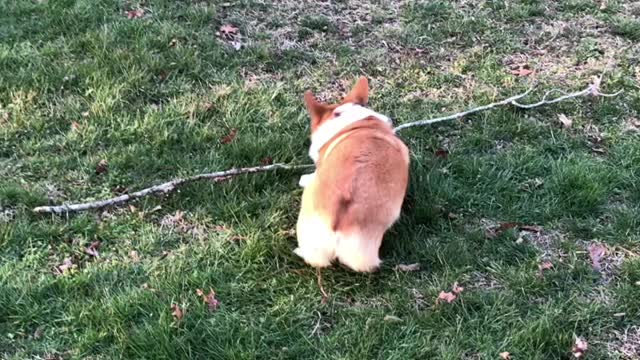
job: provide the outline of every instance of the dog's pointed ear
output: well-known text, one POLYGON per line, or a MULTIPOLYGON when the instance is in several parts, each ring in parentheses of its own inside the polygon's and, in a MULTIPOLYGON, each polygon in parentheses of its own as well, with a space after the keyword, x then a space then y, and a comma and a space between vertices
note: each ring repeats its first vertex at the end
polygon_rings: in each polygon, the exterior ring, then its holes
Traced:
POLYGON ((366 105, 368 102, 369 90, 369 86, 368 81, 366 77, 362 76, 358 80, 354 86, 349 94, 344 98, 343 103, 353 103, 361 105, 366 105))
POLYGON ((307 91, 304 95, 304 101, 311 118, 312 129, 315 129, 317 126, 325 116, 328 111, 330 111, 328 106, 317 101, 311 91, 307 91))

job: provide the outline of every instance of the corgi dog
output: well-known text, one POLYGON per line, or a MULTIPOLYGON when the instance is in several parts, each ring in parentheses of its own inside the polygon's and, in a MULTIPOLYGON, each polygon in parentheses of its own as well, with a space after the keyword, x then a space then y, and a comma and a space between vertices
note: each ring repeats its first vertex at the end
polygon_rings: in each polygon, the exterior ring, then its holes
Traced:
POLYGON ((304 100, 311 119, 311 143, 309 154, 316 166, 315 172, 301 177, 299 185, 304 187, 300 211, 297 223, 297 233, 298 247, 293 251, 310 265, 318 268, 327 267, 335 260, 358 272, 372 272, 380 267, 379 250, 384 234, 399 217, 408 184, 409 170, 409 152, 405 144, 395 135, 389 118, 366 107, 369 93, 368 79, 361 77, 347 96, 338 104, 326 104, 318 102, 310 91, 305 92, 304 100))

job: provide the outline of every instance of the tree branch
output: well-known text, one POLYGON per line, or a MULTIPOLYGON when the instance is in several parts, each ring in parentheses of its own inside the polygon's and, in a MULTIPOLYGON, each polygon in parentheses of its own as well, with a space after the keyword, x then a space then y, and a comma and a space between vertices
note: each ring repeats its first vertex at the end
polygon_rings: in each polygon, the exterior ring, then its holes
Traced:
POLYGON ((55 206, 45 206, 37 207, 32 210, 36 213, 49 213, 62 214, 103 208, 109 206, 118 205, 146 196, 157 193, 167 193, 172 191, 177 187, 184 184, 200 180, 209 179, 217 179, 231 177, 244 174, 263 172, 280 169, 293 170, 312 168, 313 164, 299 165, 273 164, 271 165, 233 169, 211 173, 200 174, 185 178, 180 178, 144 189, 130 194, 123 195, 108 199, 84 203, 55 206))
MULTIPOLYGON (((157 193, 167 193, 172 191, 177 187, 192 182, 205 179, 217 179, 245 174, 263 172, 281 169, 294 170, 313 168, 314 164, 298 165, 275 164, 271 165, 243 168, 196 175, 185 178, 180 178, 144 189, 136 192, 104 200, 83 203, 54 206, 43 206, 32 209, 36 213, 48 213, 63 214, 88 210, 100 209, 109 206, 118 205, 149 195, 157 193)), ((583 96, 606 97, 614 97, 622 93, 622 91, 610 94, 600 92, 601 77, 594 77, 591 84, 583 90, 571 94, 558 89, 554 89, 547 91, 539 102, 528 104, 517 102, 531 93, 533 86, 525 92, 500 101, 481 106, 439 118, 410 122, 397 126, 392 130, 396 133, 407 128, 427 125, 439 122, 458 119, 471 114, 492 109, 499 106, 511 105, 524 109, 529 109, 566 100, 583 96), (549 95, 560 92, 561 96, 548 100, 549 95)))
POLYGON ((601 77, 594 77, 588 87, 582 90, 568 94, 562 90, 554 89, 547 91, 543 96, 542 100, 538 102, 530 104, 523 104, 517 101, 529 95, 535 86, 533 86, 525 92, 500 101, 481 106, 446 116, 433 119, 411 122, 400 125, 394 128, 394 133, 410 127, 427 125, 439 122, 458 119, 471 114, 491 109, 499 106, 512 105, 519 108, 528 109, 539 107, 545 105, 551 104, 574 98, 585 96, 604 97, 613 97, 617 96, 623 92, 622 90, 611 94, 600 92, 601 77), (563 95, 550 100, 547 99, 551 94, 560 92, 563 95))

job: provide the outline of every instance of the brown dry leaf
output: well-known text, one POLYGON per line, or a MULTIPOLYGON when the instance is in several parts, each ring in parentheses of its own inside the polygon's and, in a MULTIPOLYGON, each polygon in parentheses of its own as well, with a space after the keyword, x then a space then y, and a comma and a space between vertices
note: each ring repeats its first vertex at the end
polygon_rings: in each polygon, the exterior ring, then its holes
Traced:
POLYGON ((179 307, 179 305, 174 303, 174 304, 171 305, 172 314, 177 321, 179 321, 183 318, 184 314, 183 310, 179 307))
POLYGON ((588 345, 587 341, 580 337, 576 337, 574 347, 573 345, 572 352, 574 358, 582 358, 588 349, 588 345))
POLYGON ((493 239, 497 237, 505 231, 519 226, 520 224, 516 222, 509 222, 507 223, 501 223, 499 226, 495 227, 491 227, 486 229, 485 232, 486 237, 490 239, 493 239))
POLYGON ((438 302, 444 301, 448 303, 452 303, 457 297, 456 295, 450 292, 447 292, 441 291, 436 301, 436 303, 440 303, 438 302))
POLYGON ((98 251, 101 245, 101 242, 97 240, 95 241, 93 241, 89 246, 84 249, 84 252, 89 255, 95 257, 99 257, 99 251, 98 251))
POLYGON ((129 254, 129 256, 134 263, 136 263, 140 261, 140 257, 137 251, 135 250, 131 250, 129 254))
POLYGON ((600 261, 606 253, 607 250, 606 247, 601 244, 597 243, 593 243, 589 245, 588 249, 590 258, 592 263, 592 267, 597 271, 601 271, 601 266, 600 261))
POLYGON ((178 43, 178 39, 174 38, 170 41, 169 46, 171 48, 173 48, 177 46, 179 42, 178 43))
POLYGON ((232 142, 233 142, 237 135, 237 130, 236 128, 232 128, 228 134, 221 139, 221 143, 224 144, 229 144, 232 142))
POLYGON ((397 271, 409 272, 418 271, 420 270, 420 265, 419 263, 416 263, 412 264, 407 264, 409 265, 402 264, 398 264, 394 269, 397 271))
POLYGON ((238 28, 230 24, 224 24, 226 25, 222 25, 219 29, 219 32, 223 37, 231 39, 238 35, 238 28))
POLYGON ((503 352, 499 353, 500 358, 504 360, 510 360, 511 358, 511 354, 508 352, 503 352))
POLYGON ((270 156, 266 156, 268 157, 264 157, 261 161, 261 164, 264 165, 269 165, 273 164, 273 158, 270 156))
POLYGON ((442 148, 438 149, 437 149, 434 154, 436 157, 443 158, 447 158, 449 154, 449 151, 445 149, 440 149, 442 148))
POLYGON ((204 295, 204 294, 203 290, 198 288, 197 290, 196 288, 196 293, 199 297, 203 297, 204 295))
POLYGON ((71 129, 74 131, 76 131, 80 130, 81 126, 77 121, 73 121, 71 125, 71 129))
POLYGON ((210 289, 210 292, 204 298, 205 303, 208 305, 209 312, 213 312, 217 310, 219 306, 220 302, 215 298, 215 293, 213 289, 210 289))
POLYGON ((520 65, 517 69, 513 70, 510 71, 511 74, 517 76, 522 77, 527 76, 533 73, 533 70, 528 69, 528 65, 520 65))
POLYGON ((144 11, 143 9, 139 8, 138 9, 126 11, 126 15, 128 19, 137 19, 143 17, 145 12, 144 11))
POLYGON ((562 124, 563 128, 567 129, 572 127, 572 120, 568 118, 565 114, 558 114, 558 118, 559 120, 562 124))
POLYGON ((107 172, 108 170, 108 163, 106 159, 102 159, 96 166, 95 170, 96 174, 102 174, 107 172))
POLYGON ((549 261, 546 261, 538 265, 540 271, 552 269, 554 266, 552 265, 554 264, 549 261))
POLYGON ((505 223, 501 223, 500 225, 488 228, 485 231, 486 238, 493 239, 501 235, 505 231, 516 228, 523 231, 534 232, 538 233, 542 232, 542 228, 538 226, 532 225, 527 225, 517 222, 509 222, 505 223))
POLYGON ((55 269, 58 275, 61 275, 65 273, 65 272, 77 267, 73 262, 71 257, 69 257, 64 259, 62 264, 57 266, 55 269))
POLYGON ((542 232, 543 229, 541 227, 533 225, 523 225, 519 226, 519 228, 521 231, 525 231, 538 233, 542 232))
POLYGON ((464 287, 459 286, 458 283, 459 282, 455 282, 452 288, 452 292, 457 295, 464 291, 464 287))

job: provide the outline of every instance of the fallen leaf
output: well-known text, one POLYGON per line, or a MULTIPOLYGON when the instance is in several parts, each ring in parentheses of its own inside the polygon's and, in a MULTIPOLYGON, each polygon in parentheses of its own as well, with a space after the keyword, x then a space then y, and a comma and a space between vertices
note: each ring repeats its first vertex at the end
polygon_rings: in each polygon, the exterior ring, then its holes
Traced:
POLYGON ((516 222, 509 222, 507 223, 501 223, 500 225, 493 227, 487 228, 485 231, 486 238, 493 239, 500 235, 505 231, 519 226, 520 224, 516 222))
POLYGON ((80 123, 76 122, 78 121, 73 121, 71 125, 71 129, 74 131, 78 131, 81 127, 80 123))
POLYGON ((74 263, 73 265, 72 258, 70 257, 64 259, 62 264, 56 267, 56 272, 60 275, 64 274, 65 272, 77 267, 74 263))
POLYGON ((269 165, 273 164, 273 160, 272 157, 268 156, 266 157, 265 157, 261 160, 261 164, 264 165, 269 165))
POLYGON ((543 229, 541 227, 533 225, 520 225, 519 228, 520 230, 525 231, 538 233, 542 232, 543 229))
POLYGON ((546 261, 538 265, 540 271, 552 269, 553 267, 553 263, 549 262, 550 261, 546 261))
POLYGON ((445 301, 448 303, 452 303, 457 297, 457 296, 450 292, 447 292, 441 291, 436 301, 436 303, 439 303, 441 301, 445 301))
POLYGON ((112 193, 118 196, 121 195, 128 193, 128 188, 122 185, 117 185, 112 189, 112 193))
POLYGON ((640 120, 635 118, 630 118, 625 121, 625 126, 624 131, 627 132, 639 132, 640 130, 640 120))
POLYGON ((137 212, 137 208, 133 205, 129 205, 128 207, 131 213, 135 213, 137 212))
POLYGON ((438 149, 437 149, 434 154, 435 156, 440 158, 444 158, 446 159, 448 157, 449 151, 445 149, 440 149, 442 148, 438 149))
POLYGON ((232 37, 238 34, 238 28, 230 24, 224 24, 226 25, 222 25, 219 29, 220 33, 225 36, 232 37))
POLYGON ((399 264, 395 266, 394 270, 399 271, 408 272, 419 271, 420 269, 420 265, 419 263, 415 263, 413 264, 409 264, 407 265, 403 264, 399 264))
POLYGON ((233 142, 237 135, 237 130, 236 128, 232 128, 228 134, 221 139, 221 143, 224 144, 229 144, 232 142, 233 142))
POLYGON ((213 109, 214 106, 212 102, 205 102, 201 104, 201 110, 204 112, 206 112, 212 109, 213 109))
POLYGON ((172 48, 176 47, 177 46, 179 42, 178 43, 178 39, 174 38, 169 42, 169 47, 172 48))
POLYGON ((538 233, 542 232, 542 228, 538 226, 532 225, 527 225, 517 222, 508 222, 506 223, 502 223, 498 226, 490 227, 485 230, 485 234, 487 238, 492 239, 496 238, 500 235, 505 231, 516 228, 523 231, 535 232, 538 233))
POLYGON ((81 113, 81 116, 85 118, 88 117, 89 117, 90 113, 89 111, 85 111, 81 113))
POLYGON ((607 153, 606 149, 605 149, 601 147, 592 147, 591 149, 594 153, 601 154, 605 154, 607 153))
POLYGON ((215 231, 218 232, 226 232, 230 230, 226 227, 227 226, 222 225, 215 225, 214 228, 215 231))
POLYGON ((457 295, 464 291, 464 287, 459 286, 458 283, 459 282, 455 282, 452 288, 452 292, 457 295))
POLYGON ((201 297, 205 296, 204 295, 204 294, 203 290, 198 288, 197 290, 196 288, 196 294, 201 297))
POLYGON ((527 76, 533 73, 533 71, 529 69, 527 65, 520 65, 517 69, 513 70, 510 71, 511 74, 514 75, 521 77, 527 76))
POLYGON ((184 314, 183 310, 179 307, 179 305, 174 303, 174 304, 171 305, 172 314, 177 321, 179 321, 183 318, 184 314))
POLYGON ((534 178, 532 179, 527 180, 520 185, 520 189, 524 191, 528 191, 529 192, 539 188, 543 186, 545 181, 539 178, 534 178))
POLYGON ((457 214, 450 212, 447 215, 448 219, 453 220, 458 219, 459 216, 457 214))
POLYGON ((625 317, 626 315, 626 313, 622 312, 620 313, 614 313, 613 316, 616 317, 625 317))
POLYGON ((93 241, 89 246, 84 249, 84 252, 89 255, 95 257, 99 257, 99 251, 98 251, 101 245, 101 242, 97 240, 95 241, 93 241))
POLYGON ((590 258, 592 263, 592 267, 597 271, 601 271, 601 266, 600 261, 606 253, 606 247, 601 244, 597 243, 593 243, 589 245, 588 249, 590 258))
POLYGON ((599 10, 603 11, 607 9, 608 7, 608 0, 601 0, 601 1, 600 5, 599 10))
POLYGON ((567 129, 572 127, 572 120, 568 118, 565 114, 558 114, 558 118, 559 120, 562 124, 563 128, 567 129))
POLYGON ((386 322, 402 322, 403 320, 401 318, 391 315, 385 315, 383 319, 386 322))
POLYGON ((138 252, 135 250, 131 250, 129 254, 129 256, 134 263, 136 263, 140 261, 140 258, 138 252))
POLYGON ((572 352, 574 358, 582 358, 587 350, 588 350, 588 345, 587 341, 579 337, 576 337, 574 347, 573 345, 572 352))
POLYGON ((545 55, 547 52, 547 50, 543 49, 538 49, 531 51, 530 55, 538 56, 545 55))
POLYGON ((509 352, 503 352, 499 353, 500 358, 504 360, 510 360, 511 358, 511 356, 509 352))
POLYGON ((208 305, 209 312, 213 312, 217 310, 220 303, 215 297, 215 293, 213 289, 210 289, 210 292, 204 298, 205 303, 208 305))
POLYGON ((108 170, 108 163, 106 159, 102 159, 96 166, 95 170, 96 174, 102 174, 107 172, 108 170))
POLYGON ((126 15, 128 19, 136 19, 140 18, 144 16, 144 10, 140 8, 138 8, 138 9, 126 11, 126 15))

